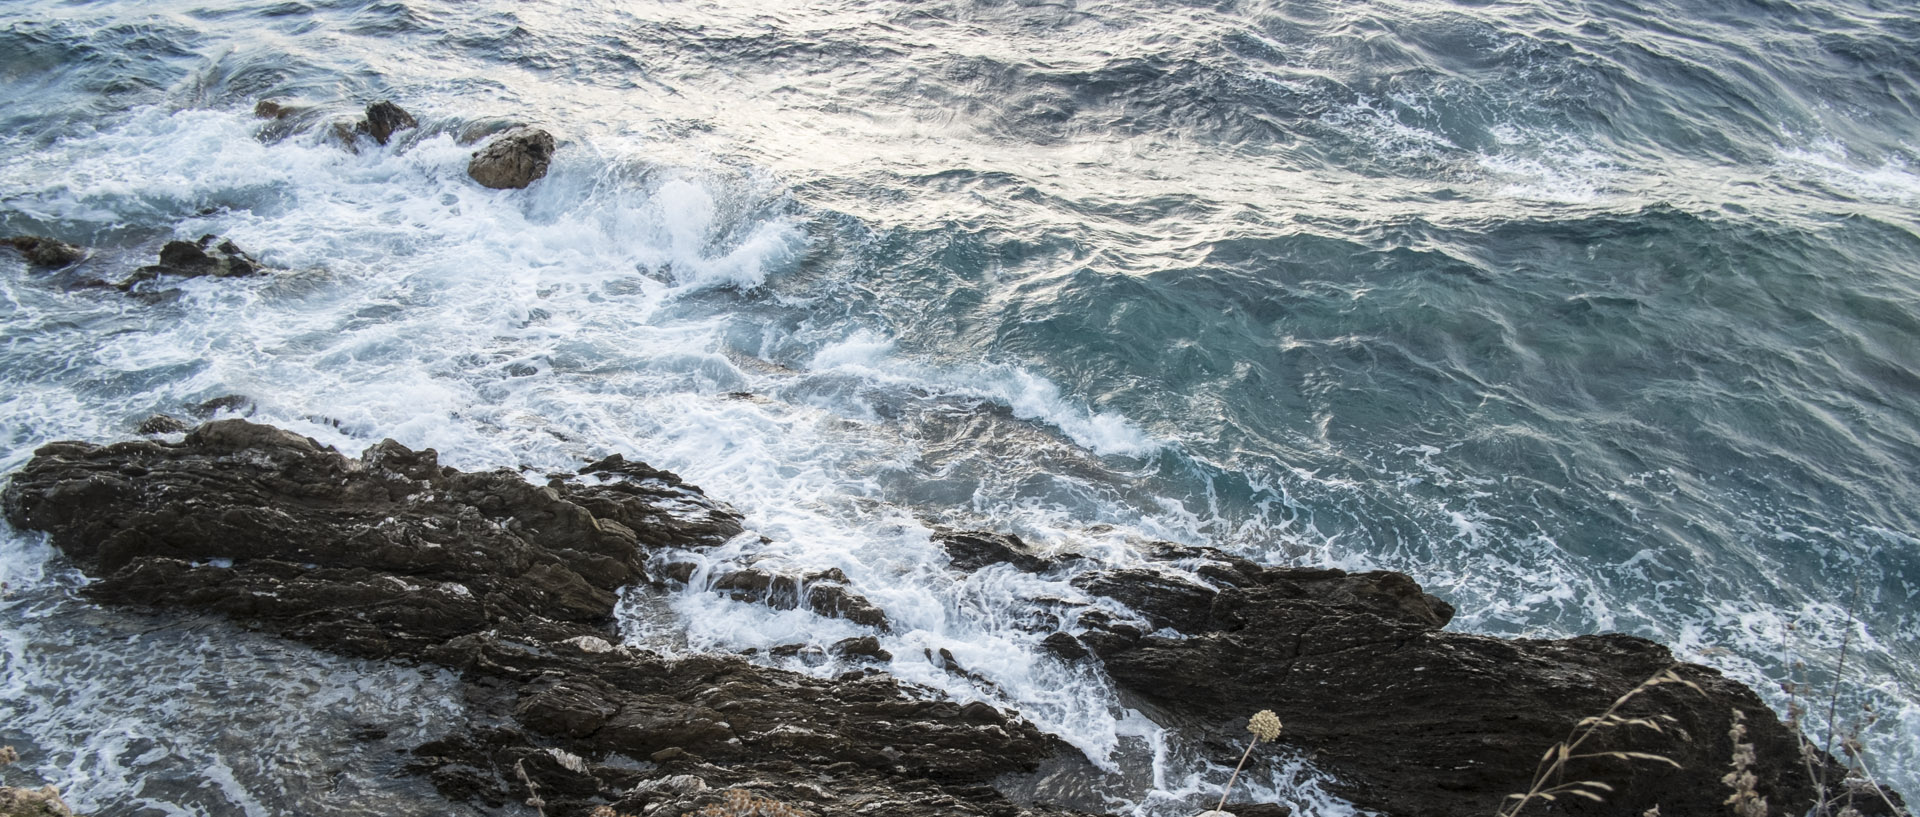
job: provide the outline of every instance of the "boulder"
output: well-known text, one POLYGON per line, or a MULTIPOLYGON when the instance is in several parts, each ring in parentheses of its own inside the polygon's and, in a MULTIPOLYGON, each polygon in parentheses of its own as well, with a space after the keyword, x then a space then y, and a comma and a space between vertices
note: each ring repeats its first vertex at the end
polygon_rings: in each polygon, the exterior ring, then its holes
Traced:
POLYGON ((56 268, 69 266, 83 259, 86 253, 78 247, 55 239, 36 236, 17 236, 5 240, 5 243, 20 252, 31 265, 46 268, 56 268))
POLYGON ((973 531, 938 530, 932 537, 948 553, 951 565, 955 570, 970 573, 992 564, 1006 563, 1024 572, 1042 572, 1054 566, 1053 562, 1038 555, 1016 535, 973 531))
POLYGON ((371 104, 367 107, 364 119, 357 125, 356 130, 369 136, 382 146, 388 144, 392 134, 400 130, 417 127, 418 123, 413 116, 390 101, 382 100, 371 104))
POLYGON ((124 291, 131 290, 138 284, 164 276, 188 278, 205 276, 220 277, 241 277, 259 274, 264 270, 261 264, 231 241, 209 233, 194 242, 171 241, 164 245, 159 255, 159 263, 141 268, 117 286, 124 291))
POLYGON ((545 176, 556 147, 554 138, 546 130, 524 127, 516 127, 497 136, 483 148, 472 155, 467 172, 477 182, 486 187, 496 189, 520 189, 545 176))

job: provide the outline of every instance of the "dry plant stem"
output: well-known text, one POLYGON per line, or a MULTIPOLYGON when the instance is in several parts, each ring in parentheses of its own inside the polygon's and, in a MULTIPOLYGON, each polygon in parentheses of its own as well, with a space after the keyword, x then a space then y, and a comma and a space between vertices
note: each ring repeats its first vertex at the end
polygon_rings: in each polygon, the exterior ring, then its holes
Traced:
POLYGON ((1249 756, 1253 748, 1258 744, 1260 739, 1256 736, 1250 742, 1224 789, 1222 796, 1215 810, 1218 811, 1223 809, 1232 787, 1249 756))
POLYGON ((525 802, 536 810, 539 817, 545 817, 544 810, 545 802, 538 794, 538 787, 529 777, 524 769, 524 759, 515 762, 515 772, 520 781, 527 786, 530 796, 525 802))
POLYGON ((1615 714, 1622 706, 1641 693, 1655 686, 1671 683, 1683 684, 1700 692, 1699 686, 1675 674, 1678 663, 1669 666, 1619 697, 1601 715, 1581 720, 1567 739, 1549 749, 1537 765, 1535 777, 1528 793, 1508 795, 1513 804, 1497 812, 1498 817, 1514 817, 1532 800, 1552 801, 1563 795, 1580 797, 1598 802, 1604 799, 1599 792, 1610 792, 1613 786, 1597 781, 1577 781, 1549 786, 1548 781, 1559 777, 1570 760, 1599 757, 1648 760, 1665 763, 1679 768, 1679 764, 1664 756, 1642 752, 1617 751, 1578 753, 1578 749, 1603 726, 1643 726, 1660 733, 1665 731, 1656 720, 1645 718, 1622 718, 1615 714))
POLYGON ((1856 574, 1847 612, 1847 619, 1843 634, 1843 641, 1836 666, 1829 704, 1826 733, 1821 749, 1831 755, 1835 729, 1837 705, 1844 670, 1856 616, 1856 607, 1860 592, 1859 578, 1856 574))

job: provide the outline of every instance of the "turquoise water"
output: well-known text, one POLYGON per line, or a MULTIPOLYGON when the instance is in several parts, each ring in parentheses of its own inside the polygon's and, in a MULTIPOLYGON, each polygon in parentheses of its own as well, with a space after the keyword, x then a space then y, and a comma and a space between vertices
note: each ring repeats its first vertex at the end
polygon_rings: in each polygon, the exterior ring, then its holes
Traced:
MULTIPOLYGON (((1533 636, 1630 631, 1750 682, 1783 710, 1793 675, 1827 695, 1845 641, 1841 713, 1878 712, 1864 732, 1876 772, 1920 792, 1920 143, 1920 14, 1894 2, 1050 2, 568 3, 340 2, 74 3, 16 0, 0 9, 0 230, 51 235, 94 248, 81 269, 49 275, 0 256, 0 464, 11 469, 52 438, 126 438, 140 418, 233 393, 252 399, 254 415, 353 451, 390 436, 466 467, 560 468, 616 450, 677 471, 741 508, 773 543, 722 556, 839 567, 900 621, 896 656, 944 645, 1001 687, 984 690, 899 658, 896 675, 1019 708, 1109 769, 1113 802, 1149 814, 1225 774, 1181 752, 1178 734, 1123 710, 1099 677, 1068 679, 995 610, 1062 589, 927 571, 929 524, 984 526, 1121 562, 1150 538, 1214 544, 1264 560, 1406 570, 1461 609, 1456 629, 1533 636), (121 278, 172 238, 220 232, 287 273, 272 281, 191 281, 177 300, 153 305, 71 286, 80 277, 121 278), (525 192, 491 193, 464 180, 465 134, 512 120, 549 127, 562 141, 552 174, 525 192), (377 98, 393 98, 423 123, 387 147, 342 151, 326 128, 377 98), (262 97, 308 107, 284 125, 251 118, 262 97)), ((629 622, 633 639, 661 649, 728 649, 843 636, 840 623, 776 615, 690 591, 665 623, 629 622)), ((53 722, 45 699, 15 689, 0 705, 52 775, 95 780, 84 802, 128 814, 145 769, 53 722)), ((37 539, 7 533, 12 667, 37 650, 88 639, 23 612, 74 607, 37 539)), ((232 803, 190 813, 256 813, 232 803)), ((1299 783, 1275 770, 1275 797, 1299 783)))

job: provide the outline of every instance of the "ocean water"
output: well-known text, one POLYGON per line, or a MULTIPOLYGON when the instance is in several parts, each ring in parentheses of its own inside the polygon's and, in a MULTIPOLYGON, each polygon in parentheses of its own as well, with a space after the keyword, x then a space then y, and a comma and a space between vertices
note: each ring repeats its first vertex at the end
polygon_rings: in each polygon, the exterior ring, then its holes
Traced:
MULTIPOLYGON (((1056 786, 1086 804, 1138 815, 1188 814, 1230 771, 1201 758, 1179 728, 1125 708, 1099 673, 1058 663, 1036 646, 1070 585, 996 567, 959 577, 928 538, 936 524, 991 529, 1124 565, 1155 539, 1217 546, 1269 563, 1405 570, 1460 609, 1454 629, 1538 638, 1616 630, 1646 636, 1751 684, 1783 711, 1794 679, 1861 732, 1875 773, 1920 793, 1920 89, 1920 12, 1894 0, 1429 0, 578 2, 223 0, 184 3, 14 0, 0 6, 0 235, 48 234, 91 249, 82 267, 50 275, 0 250, 0 472, 17 469, 47 440, 129 438, 140 419, 242 394, 246 413, 353 453, 388 436, 465 468, 520 467, 532 477, 616 452, 675 471, 741 510, 770 544, 743 540, 699 558, 840 569, 896 622, 891 672, 943 695, 1009 706, 1081 749, 1091 764, 1056 786), (75 282, 125 277, 171 239, 222 233, 282 272, 268 278, 184 281, 172 300, 137 300, 75 282), (517 121, 549 128, 561 143, 549 176, 523 191, 487 191, 463 175, 472 137, 517 121), (328 130, 375 99, 393 99, 421 121, 386 145, 342 149, 328 130), (951 675, 920 656, 943 647, 992 686, 951 675), (303 108, 283 123, 253 118, 265 97, 303 108)), ((392 774, 397 750, 457 726, 449 677, 333 658, 207 620, 150 619, 75 601, 76 576, 37 535, 0 530, 0 737, 23 751, 8 780, 49 780, 99 815, 264 815, 437 809, 421 782, 392 774), (342 734, 385 729, 364 756, 338 757, 342 734)), ((664 602, 632 597, 621 623, 629 641, 672 653, 825 643, 863 632, 851 623, 726 601, 697 582, 664 602)), ((1300 758, 1274 757, 1253 772, 1253 792, 1323 815, 1351 813, 1300 758)))

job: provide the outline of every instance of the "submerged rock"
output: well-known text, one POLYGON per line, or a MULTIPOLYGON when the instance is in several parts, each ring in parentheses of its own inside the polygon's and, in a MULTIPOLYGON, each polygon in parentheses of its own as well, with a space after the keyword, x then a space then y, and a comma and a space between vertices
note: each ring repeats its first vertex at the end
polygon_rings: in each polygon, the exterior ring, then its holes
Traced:
POLYGON ((231 241, 208 233, 194 242, 170 241, 160 251, 158 264, 142 267, 117 286, 124 291, 132 289, 141 283, 164 276, 188 278, 205 276, 220 277, 242 277, 260 274, 264 269, 261 264, 231 241))
POLYGON ((85 252, 79 247, 54 239, 36 236, 17 236, 5 240, 4 243, 19 251, 32 266, 55 268, 69 266, 85 258, 85 252))
POLYGON ((473 155, 468 170, 469 175, 481 185, 495 189, 520 189, 545 176, 556 147, 554 138, 545 130, 518 126, 499 135, 473 155))
POLYGON ((280 120, 297 113, 300 109, 269 99, 262 99, 257 102, 253 112, 257 118, 273 120, 280 120))

